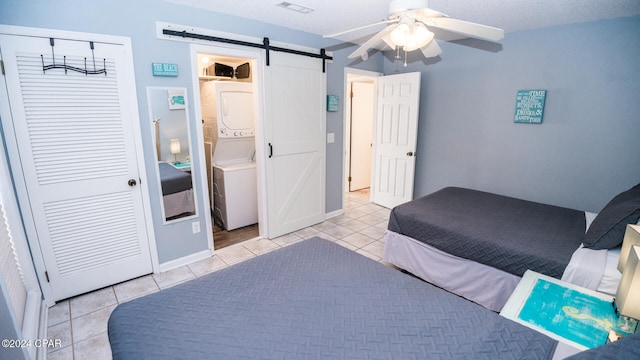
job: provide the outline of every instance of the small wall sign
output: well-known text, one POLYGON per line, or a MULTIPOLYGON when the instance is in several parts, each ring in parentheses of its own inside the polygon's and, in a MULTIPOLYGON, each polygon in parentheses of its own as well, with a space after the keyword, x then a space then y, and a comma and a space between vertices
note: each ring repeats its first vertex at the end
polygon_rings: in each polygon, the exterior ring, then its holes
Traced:
POLYGON ((176 64, 164 63, 152 63, 152 72, 153 76, 162 76, 177 77, 178 75, 178 65, 176 64))
POLYGON ((518 90, 516 100, 514 120, 515 123, 521 123, 540 124, 542 123, 546 94, 546 90, 518 90))
POLYGON ((169 91, 168 94, 169 109, 172 110, 181 109, 185 109, 186 107, 184 95, 184 91, 169 91))
POLYGON ((327 95, 327 103, 326 107, 328 112, 336 112, 338 111, 339 97, 336 95, 327 95))

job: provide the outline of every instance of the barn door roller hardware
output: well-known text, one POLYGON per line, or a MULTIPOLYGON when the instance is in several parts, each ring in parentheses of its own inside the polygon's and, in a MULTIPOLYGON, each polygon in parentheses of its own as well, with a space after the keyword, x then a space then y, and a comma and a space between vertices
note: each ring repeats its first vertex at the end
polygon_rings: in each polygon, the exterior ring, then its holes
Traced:
POLYGON ((54 38, 50 38, 49 41, 51 48, 52 65, 45 65, 44 61, 44 57, 41 53, 41 57, 43 69, 43 73, 47 71, 47 70, 59 68, 60 69, 64 69, 66 75, 68 70, 83 73, 86 75, 93 74, 91 75, 104 73, 107 77, 106 66, 106 59, 103 59, 103 69, 96 69, 96 66, 94 50, 94 42, 92 41, 89 42, 89 46, 91 50, 92 56, 93 66, 93 70, 87 69, 87 57, 84 58, 84 68, 85 69, 73 66, 67 64, 67 57, 63 55, 63 63, 61 64, 55 62, 55 58, 54 49, 55 42, 54 38))
POLYGON ((269 51, 276 51, 322 59, 323 72, 326 72, 326 60, 333 60, 333 57, 326 55, 326 49, 321 49, 319 54, 297 50, 273 46, 270 45, 268 37, 265 37, 262 44, 249 42, 218 37, 194 33, 190 33, 186 31, 174 31, 176 30, 163 29, 162 31, 164 35, 179 36, 185 38, 190 38, 202 40, 218 42, 263 49, 266 51, 266 65, 269 66, 269 51))

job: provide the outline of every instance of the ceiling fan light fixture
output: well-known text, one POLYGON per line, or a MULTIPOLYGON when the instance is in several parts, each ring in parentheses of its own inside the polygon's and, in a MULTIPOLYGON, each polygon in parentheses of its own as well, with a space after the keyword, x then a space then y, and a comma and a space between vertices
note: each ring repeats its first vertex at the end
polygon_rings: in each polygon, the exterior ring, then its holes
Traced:
POLYGON ((389 24, 367 40, 347 57, 351 59, 361 56, 371 48, 385 50, 386 48, 376 46, 383 41, 389 48, 397 52, 399 58, 401 50, 405 52, 405 62, 407 52, 420 49, 425 58, 431 58, 439 56, 442 52, 436 40, 436 35, 443 37, 439 40, 448 41, 465 38, 475 38, 495 42, 501 40, 504 36, 504 31, 498 28, 462 20, 453 19, 441 12, 428 8, 428 0, 390 0, 387 19, 341 32, 326 37, 332 37, 378 25, 389 24))
POLYGON ((425 25, 421 22, 416 21, 410 24, 406 23, 401 23, 391 32, 390 37, 391 42, 397 47, 402 47, 404 51, 412 51, 425 46, 433 40, 434 34, 427 29, 425 25))
POLYGON ((390 36, 391 42, 398 46, 404 46, 410 40, 411 32, 409 25, 405 23, 401 23, 391 32, 390 36))
POLYGON ((411 51, 416 50, 425 46, 429 44, 433 40, 435 35, 427 29, 425 25, 420 22, 417 22, 412 25, 411 31, 411 35, 408 42, 403 47, 405 51, 411 51))

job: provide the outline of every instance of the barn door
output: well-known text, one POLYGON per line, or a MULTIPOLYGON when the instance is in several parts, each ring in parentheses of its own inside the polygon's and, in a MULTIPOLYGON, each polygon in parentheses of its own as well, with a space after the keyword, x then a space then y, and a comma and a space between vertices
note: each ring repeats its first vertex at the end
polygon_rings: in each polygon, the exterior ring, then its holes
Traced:
POLYGON ((325 112, 326 77, 322 70, 322 60, 277 52, 272 52, 270 56, 270 65, 265 67, 265 139, 267 159, 265 164, 267 179, 268 237, 273 238, 324 221, 325 217, 325 112))
POLYGON ((378 78, 378 95, 375 148, 375 177, 373 201, 378 204, 390 208, 411 200, 413 196, 418 116, 420 80, 420 72, 385 76, 378 78))
POLYGON ((18 191, 23 216, 33 251, 41 251, 47 274, 39 274, 41 281, 46 277, 55 301, 136 277, 152 271, 143 205, 133 126, 138 121, 130 45, 95 42, 93 51, 89 42, 55 38, 52 49, 50 38, 0 35, 0 50, 5 71, 3 81, 9 95, 10 119, 2 119, 6 138, 13 138, 9 151, 12 170, 17 181, 22 181, 24 191, 18 191), (76 71, 70 67, 88 70, 89 73, 76 71), (42 66, 54 65, 54 55, 56 67, 47 69, 42 66), (39 246, 34 247, 34 238, 39 246))

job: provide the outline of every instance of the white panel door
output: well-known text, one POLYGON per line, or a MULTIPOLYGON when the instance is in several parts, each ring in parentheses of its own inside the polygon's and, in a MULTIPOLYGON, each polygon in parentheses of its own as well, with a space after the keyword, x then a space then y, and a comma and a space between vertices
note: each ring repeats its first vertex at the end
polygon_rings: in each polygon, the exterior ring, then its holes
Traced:
POLYGON ((420 79, 420 72, 386 76, 378 78, 378 95, 375 150, 375 182, 373 199, 375 203, 390 208, 411 200, 413 196, 419 101, 420 79))
POLYGON ((349 191, 354 191, 364 189, 370 187, 371 172, 371 164, 373 120, 373 105, 374 87, 373 83, 368 83, 352 82, 352 89, 351 107, 350 156, 350 174, 349 191))
POLYGON ((326 125, 325 110, 326 78, 322 70, 322 61, 314 58, 272 51, 270 55, 270 65, 265 67, 265 115, 266 173, 268 220, 268 237, 273 238, 324 221, 325 217, 325 133, 326 125))
MULTIPOLYGON (((133 75, 130 49, 122 45, 95 43, 95 69, 105 68, 107 73, 87 74, 56 68, 43 71, 43 65, 53 65, 50 38, 11 36, 0 36, 0 49, 6 72, 4 80, 8 91, 12 119, 2 119, 7 137, 14 136, 17 149, 11 159, 14 174, 20 172, 27 194, 19 194, 28 235, 36 238, 41 251, 54 300, 62 299, 152 272, 148 235, 146 230, 134 137, 133 122, 138 121, 135 103, 136 97, 132 82, 133 75)), ((89 42, 56 39, 53 50, 56 64, 64 64, 83 69, 94 69, 93 57, 89 42)))

